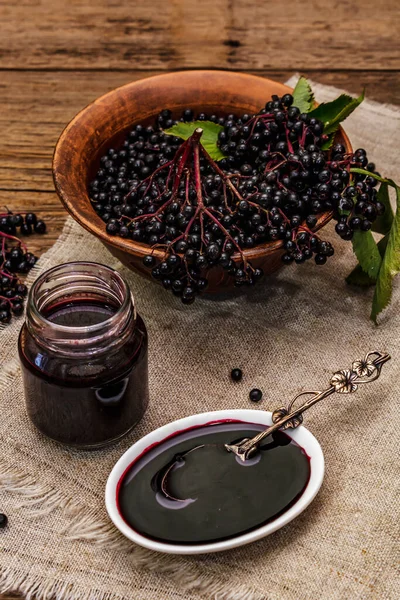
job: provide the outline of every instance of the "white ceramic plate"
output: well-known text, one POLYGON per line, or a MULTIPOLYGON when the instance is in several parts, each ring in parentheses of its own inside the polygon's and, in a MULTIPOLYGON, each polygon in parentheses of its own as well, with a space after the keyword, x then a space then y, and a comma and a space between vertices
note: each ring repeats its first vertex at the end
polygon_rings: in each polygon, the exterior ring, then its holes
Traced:
POLYGON ((195 426, 203 425, 215 421, 232 419, 244 422, 255 423, 267 426, 272 424, 270 412, 255 410, 240 409, 209 412, 190 416, 165 425, 153 431, 142 438, 130 447, 119 460, 111 471, 106 486, 105 497, 106 507, 110 518, 123 535, 132 541, 142 546, 155 551, 174 554, 197 554, 222 551, 237 547, 255 541, 268 535, 279 529, 291 521, 303 511, 315 497, 321 486, 324 475, 324 459, 322 450, 318 441, 304 426, 285 432, 302 447, 310 458, 311 475, 307 485, 301 497, 283 514, 271 522, 247 533, 219 542, 189 545, 182 545, 156 541, 143 536, 131 528, 123 519, 119 512, 117 504, 117 492, 118 484, 127 469, 141 453, 154 443, 160 442, 176 432, 195 426))

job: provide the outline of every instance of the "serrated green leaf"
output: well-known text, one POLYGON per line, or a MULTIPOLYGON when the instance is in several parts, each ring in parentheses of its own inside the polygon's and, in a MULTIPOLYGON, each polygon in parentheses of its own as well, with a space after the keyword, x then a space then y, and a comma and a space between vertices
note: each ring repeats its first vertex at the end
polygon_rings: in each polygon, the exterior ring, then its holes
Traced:
POLYGON ((382 310, 387 307, 391 300, 392 292, 392 280, 400 271, 400 187, 392 182, 391 183, 396 190, 396 212, 388 238, 387 248, 383 258, 376 285, 372 307, 371 318, 376 324, 377 317, 382 310))
POLYGON ((370 231, 363 232, 358 230, 354 232, 352 240, 353 250, 363 271, 371 278, 376 280, 381 266, 382 259, 376 243, 370 231))
POLYGON ((298 107, 301 113, 308 113, 312 109, 314 102, 314 96, 310 85, 306 78, 302 76, 299 79, 296 85, 292 94, 293 96, 293 106, 298 107))
POLYGON ((187 140, 194 132, 197 128, 201 128, 203 131, 200 141, 202 145, 212 159, 217 161, 225 158, 225 156, 217 145, 218 139, 218 135, 224 128, 224 127, 210 121, 194 121, 192 122, 179 122, 172 127, 164 131, 164 133, 178 137, 187 140))
POLYGON ((380 186, 377 197, 377 200, 382 203, 385 207, 385 212, 374 221, 372 225, 372 231, 385 235, 390 231, 393 222, 394 216, 392 208, 390 201, 389 192, 389 188, 388 183, 384 182, 380 186))
POLYGON ((326 103, 322 103, 316 108, 309 113, 311 117, 319 118, 324 124, 324 134, 328 135, 336 132, 340 123, 346 119, 364 99, 364 92, 357 98, 353 98, 345 94, 343 94, 331 102, 326 103))
POLYGON ((326 103, 322 103, 317 107, 310 112, 310 116, 317 118, 327 124, 331 121, 336 118, 337 114, 341 112, 349 103, 353 101, 352 97, 346 94, 342 94, 332 101, 326 103))
MULTIPOLYGON (((350 272, 345 281, 349 284, 358 286, 363 287, 367 287, 372 286, 376 284, 376 277, 372 278, 363 270, 359 264, 350 272)), ((382 258, 383 258, 387 246, 388 240, 388 234, 384 237, 380 239, 377 245, 379 252, 382 258)))
POLYGON ((350 273, 346 278, 346 283, 360 287, 370 287, 376 284, 376 279, 373 279, 366 274, 360 266, 361 265, 357 265, 350 273))

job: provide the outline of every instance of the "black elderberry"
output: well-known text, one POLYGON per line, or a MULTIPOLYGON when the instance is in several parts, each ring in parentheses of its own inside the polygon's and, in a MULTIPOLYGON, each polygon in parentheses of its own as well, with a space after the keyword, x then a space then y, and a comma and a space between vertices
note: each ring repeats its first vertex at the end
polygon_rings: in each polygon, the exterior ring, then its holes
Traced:
POLYGON ((243 374, 241 369, 239 368, 233 368, 231 372, 231 379, 236 382, 238 382, 242 380, 243 374))
POLYGON ((216 261, 219 259, 221 252, 219 247, 217 243, 212 243, 207 247, 206 251, 206 255, 208 259, 212 261, 216 261))
POLYGON ((282 104, 286 107, 290 107, 293 103, 293 96, 290 94, 286 94, 284 95, 283 95, 281 100, 282 104))
POLYGON ((300 215, 293 215, 291 219, 291 223, 292 227, 297 227, 301 225, 302 220, 300 215))
POLYGON ((9 323, 11 319, 11 313, 5 310, 1 310, 0 313, 0 323, 9 323))
POLYGON ((327 258, 325 255, 321 254, 316 254, 315 257, 315 263, 318 265, 322 265, 326 263, 327 259, 327 258))
POLYGON ((351 211, 353 208, 353 201, 350 199, 343 197, 339 202, 339 209, 342 211, 351 211))
POLYGON ((111 235, 117 235, 119 231, 120 227, 119 226, 116 222, 109 222, 106 226, 106 232, 111 235))
POLYGON ((355 216, 350 219, 349 220, 349 227, 353 230, 361 229, 360 228, 362 220, 360 217, 355 216))
POLYGON ((285 264, 290 264, 293 262, 294 258, 292 254, 286 253, 282 255, 282 262, 285 264))
POLYGON ((28 236, 32 234, 32 227, 31 225, 27 223, 23 223, 20 228, 20 233, 25 236, 28 236))
POLYGON ((311 214, 312 215, 308 215, 306 219, 306 223, 309 228, 313 228, 316 226, 317 222, 317 218, 315 215, 311 214))
POLYGON ((8 256, 9 256, 9 259, 14 263, 18 263, 20 262, 23 255, 23 253, 20 247, 14 247, 16 248, 12 248, 8 256))
POLYGON ((249 397, 252 402, 257 402, 261 401, 263 395, 261 390, 256 388, 255 388, 251 390, 249 394, 249 397))
POLYGON ((155 257, 150 254, 149 254, 143 258, 143 265, 149 269, 155 265, 156 264, 156 260, 155 257))
POLYGON ((18 284, 15 289, 17 294, 22 296, 26 296, 28 291, 27 286, 24 284, 18 284))
POLYGON ((179 240, 176 244, 176 251, 179 253, 185 253, 187 249, 188 245, 186 241, 184 240, 179 240))
POLYGON ((367 219, 363 219, 361 223, 361 229, 362 231, 366 231, 370 230, 372 225, 371 222, 367 219))
POLYGON ((35 213, 27 213, 25 217, 25 222, 26 224, 34 226, 37 222, 37 217, 35 213))
POLYGON ((369 219, 367 220, 373 221, 376 219, 377 213, 375 206, 372 204, 368 204, 365 209, 364 212, 364 216, 369 219))
POLYGON ((349 229, 347 224, 345 223, 340 222, 336 224, 335 229, 338 234, 338 235, 342 236, 347 233, 349 229))
POLYGON ((15 270, 19 273, 26 273, 29 271, 30 267, 26 261, 24 260, 22 260, 18 265, 15 270))
POLYGON ((260 280, 263 276, 264 274, 262 269, 260 268, 255 268, 253 272, 253 277, 255 281, 256 281, 260 280))
POLYGON ((172 279, 169 277, 164 277, 162 280, 162 284, 164 288, 168 290, 169 289, 172 287, 172 279))
POLYGON ((181 293, 183 289, 184 285, 184 282, 180 279, 174 279, 172 283, 172 290, 175 292, 181 293))
POLYGON ((182 290, 182 294, 181 298, 183 303, 186 304, 191 304, 194 302, 195 298, 195 291, 193 287, 189 286, 187 286, 182 290))
POLYGON ((129 237, 130 237, 130 231, 128 227, 124 225, 121 225, 119 232, 120 237, 125 238, 125 239, 129 237))
POLYGON ((229 267, 231 260, 229 254, 226 252, 222 252, 218 260, 219 264, 225 269, 229 267))
POLYGON ((168 257, 166 262, 171 270, 175 270, 181 263, 180 257, 174 254, 168 257))
POLYGON ((24 223, 23 216, 20 214, 14 214, 11 218, 11 220, 14 226, 18 227, 22 225, 23 221, 24 223))
POLYGON ((199 292, 202 292, 206 290, 208 286, 208 282, 206 278, 199 278, 196 282, 196 286, 199 292))
POLYGON ((294 252, 293 257, 294 257, 294 261, 298 264, 305 262, 306 258, 303 251, 298 250, 294 252))
POLYGON ((20 302, 14 302, 12 306, 12 311, 14 315, 18 316, 22 314, 23 310, 23 304, 20 302))

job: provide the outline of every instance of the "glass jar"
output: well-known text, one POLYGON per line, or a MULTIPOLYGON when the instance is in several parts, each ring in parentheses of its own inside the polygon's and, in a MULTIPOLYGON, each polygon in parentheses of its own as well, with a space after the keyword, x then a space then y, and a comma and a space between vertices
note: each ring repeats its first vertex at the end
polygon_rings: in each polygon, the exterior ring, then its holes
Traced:
POLYGON ((145 412, 148 402, 148 342, 145 324, 136 311, 128 285, 116 271, 104 265, 87 262, 74 262, 57 266, 42 274, 32 286, 27 303, 26 320, 21 330, 18 344, 23 376, 27 412, 34 425, 44 434, 57 442, 81 448, 95 448, 120 439, 136 425, 145 412))

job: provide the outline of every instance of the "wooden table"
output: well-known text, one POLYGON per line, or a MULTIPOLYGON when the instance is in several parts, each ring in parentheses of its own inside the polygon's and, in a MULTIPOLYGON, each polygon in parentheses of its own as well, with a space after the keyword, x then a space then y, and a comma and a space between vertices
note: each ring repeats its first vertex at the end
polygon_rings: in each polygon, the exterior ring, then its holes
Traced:
POLYGON ((251 1, 247 0, 162 0, 126 2, 120 0, 74 1, 51 0, 0 0, 0 204, 16 211, 33 209, 47 220, 49 233, 44 237, 35 236, 29 240, 30 249, 39 253, 51 246, 61 231, 66 216, 54 192, 51 170, 52 151, 59 134, 74 114, 96 97, 124 83, 164 71, 193 68, 219 68, 251 72, 284 81, 297 70, 319 82, 336 85, 358 94, 367 85, 367 97, 382 102, 400 104, 400 61, 398 35, 399 5, 397 0, 332 0, 251 1))

